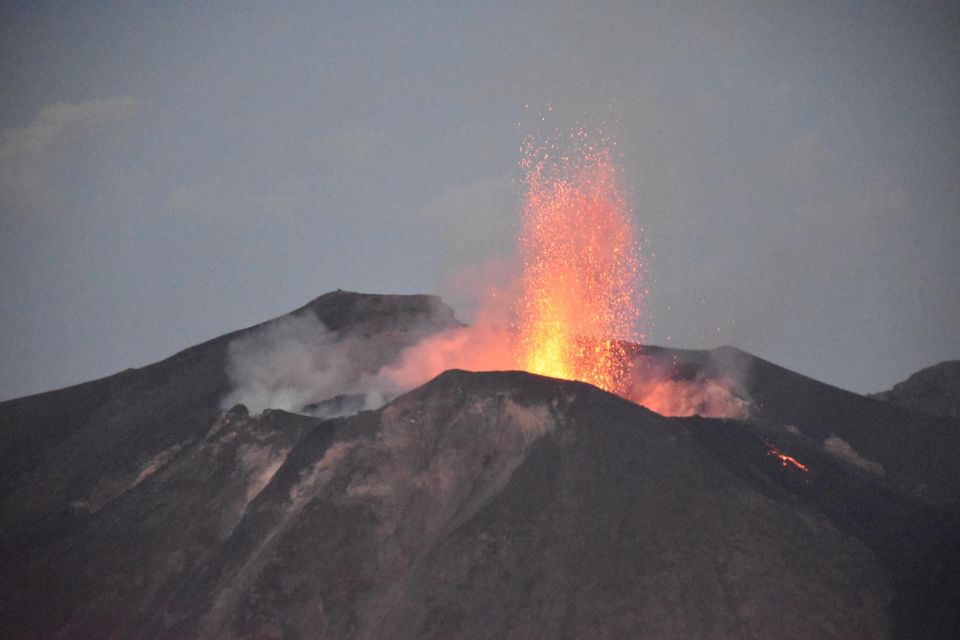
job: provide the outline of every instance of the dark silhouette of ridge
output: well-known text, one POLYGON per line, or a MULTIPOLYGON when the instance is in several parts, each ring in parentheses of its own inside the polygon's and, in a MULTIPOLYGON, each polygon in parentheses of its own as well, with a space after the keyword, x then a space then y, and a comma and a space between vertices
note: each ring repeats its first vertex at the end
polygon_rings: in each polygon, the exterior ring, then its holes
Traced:
POLYGON ((943 416, 960 417, 960 361, 946 361, 919 371, 913 374, 906 380, 897 384, 892 389, 870 396, 877 399, 888 402, 911 410, 943 416))

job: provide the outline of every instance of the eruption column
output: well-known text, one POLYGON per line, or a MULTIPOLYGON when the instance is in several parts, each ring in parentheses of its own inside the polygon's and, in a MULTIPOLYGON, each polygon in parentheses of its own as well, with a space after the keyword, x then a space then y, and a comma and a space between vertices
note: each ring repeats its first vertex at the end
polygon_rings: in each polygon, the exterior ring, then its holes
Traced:
POLYGON ((517 364, 525 370, 554 377, 584 381, 614 393, 626 393, 628 362, 622 341, 638 341, 637 326, 642 298, 640 258, 629 210, 618 186, 618 172, 607 147, 590 142, 585 131, 577 131, 570 137, 568 152, 561 151, 561 144, 541 146, 528 139, 522 164, 526 172, 526 190, 520 244, 523 267, 522 291, 518 312, 519 351, 517 364))

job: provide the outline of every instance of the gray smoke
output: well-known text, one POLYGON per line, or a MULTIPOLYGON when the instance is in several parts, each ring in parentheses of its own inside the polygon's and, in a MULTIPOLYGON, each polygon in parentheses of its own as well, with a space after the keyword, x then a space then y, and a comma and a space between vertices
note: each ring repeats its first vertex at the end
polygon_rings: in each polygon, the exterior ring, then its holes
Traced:
POLYGON ((331 331, 309 310, 276 320, 241 336, 229 344, 226 369, 232 388, 220 403, 224 409, 243 403, 253 414, 271 408, 330 418, 378 408, 393 398, 422 384, 447 369, 456 368, 475 370, 510 369, 513 362, 509 339, 503 330, 483 324, 439 330, 435 324, 405 325, 403 330, 386 330, 370 335, 331 331))
POLYGON ((229 346, 226 370, 233 388, 223 399, 221 404, 224 409, 243 403, 254 414, 269 408, 329 417, 378 407, 400 390, 379 383, 375 374, 398 350, 397 335, 362 337, 329 331, 311 310, 282 318, 235 339, 229 346), (353 401, 345 403, 327 402, 339 396, 350 396, 353 401))
POLYGON ((833 433, 824 443, 824 449, 827 453, 836 458, 846 462, 865 471, 878 475, 884 475, 885 472, 881 464, 870 460, 857 453, 849 443, 833 433))

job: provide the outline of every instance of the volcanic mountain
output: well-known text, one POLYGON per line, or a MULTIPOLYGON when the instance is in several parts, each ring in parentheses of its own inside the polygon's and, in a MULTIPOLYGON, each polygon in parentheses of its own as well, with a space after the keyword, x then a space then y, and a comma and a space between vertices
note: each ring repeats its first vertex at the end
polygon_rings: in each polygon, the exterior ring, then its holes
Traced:
POLYGON ((351 353, 351 384, 382 367, 425 336, 461 326, 441 300, 427 296, 375 296, 335 291, 288 316, 209 341, 152 365, 65 389, 0 403, 0 626, 10 638, 877 638, 953 637, 960 616, 960 420, 838 390, 729 347, 706 352, 632 345, 633 369, 671 384, 706 385, 733 379, 742 419, 667 417, 589 385, 517 372, 448 371, 378 408, 330 418, 366 406, 349 393, 306 399, 300 412, 222 405, 235 391, 230 369, 235 346, 305 314, 323 323, 326 343, 374 345, 351 353))

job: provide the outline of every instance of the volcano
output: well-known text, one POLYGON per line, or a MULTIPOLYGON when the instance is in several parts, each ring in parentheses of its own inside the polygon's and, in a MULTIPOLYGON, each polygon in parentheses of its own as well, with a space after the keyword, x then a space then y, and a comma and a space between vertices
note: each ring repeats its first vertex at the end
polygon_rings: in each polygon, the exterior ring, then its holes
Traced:
POLYGON ((733 348, 689 352, 627 343, 632 375, 666 390, 701 390, 694 415, 669 417, 591 385, 520 372, 449 370, 369 411, 364 382, 426 337, 461 327, 450 308, 432 296, 380 296, 337 291, 318 298, 292 314, 197 345, 158 363, 76 386, 0 403, 0 627, 9 638, 953 638, 960 620, 960 420, 930 398, 931 410, 893 398, 860 396, 813 380, 733 348), (237 391, 231 360, 240 346, 304 316, 323 324, 325 346, 350 345, 335 377, 323 377, 323 397, 295 397, 294 411, 223 404, 237 391), (709 417, 715 387, 737 403, 737 419, 709 417))

